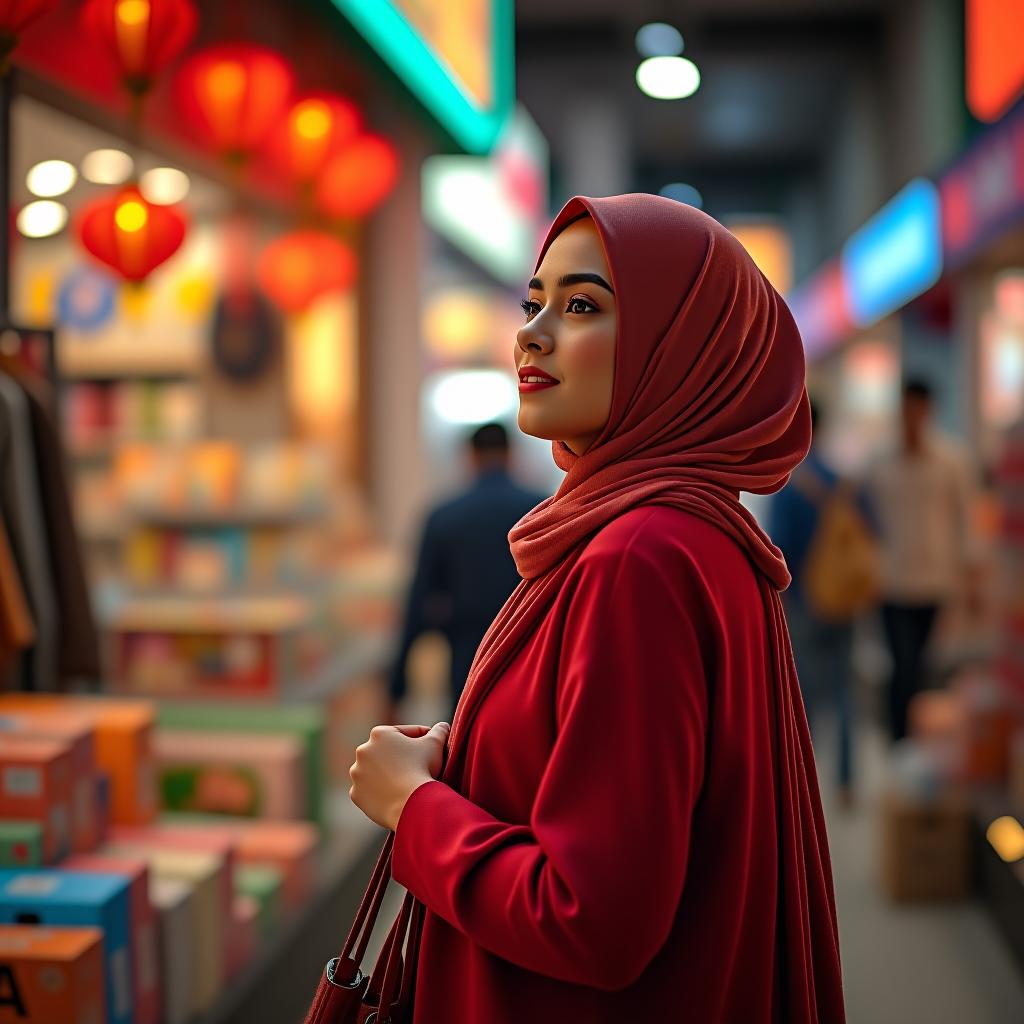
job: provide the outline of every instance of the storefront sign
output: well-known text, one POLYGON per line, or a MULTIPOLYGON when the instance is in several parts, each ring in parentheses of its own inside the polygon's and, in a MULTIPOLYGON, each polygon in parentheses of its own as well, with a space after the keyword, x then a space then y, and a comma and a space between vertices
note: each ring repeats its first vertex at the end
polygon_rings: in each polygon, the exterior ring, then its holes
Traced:
POLYGON ((494 144, 512 107, 514 96, 514 21, 512 0, 332 0, 457 144, 470 153, 488 153, 494 144))
POLYGON ((788 295, 787 302, 800 331, 807 359, 812 360, 818 358, 849 336, 853 327, 843 281, 841 267, 837 261, 832 261, 788 295))
POLYGON ((978 250, 1003 232, 1024 221, 1024 106, 1009 117, 984 133, 940 180, 944 251, 947 265, 954 267, 962 265, 978 250))
POLYGON ((859 327, 868 327, 924 292, 939 279, 942 269, 942 256, 939 197, 935 186, 927 179, 919 178, 912 181, 845 243, 841 256, 842 272, 854 323, 859 327))
POLYGON ((525 109, 519 106, 490 157, 434 156, 424 162, 422 176, 422 201, 424 221, 497 278, 520 287, 524 285, 536 257, 540 230, 547 216, 548 176, 548 148, 542 134, 525 109))

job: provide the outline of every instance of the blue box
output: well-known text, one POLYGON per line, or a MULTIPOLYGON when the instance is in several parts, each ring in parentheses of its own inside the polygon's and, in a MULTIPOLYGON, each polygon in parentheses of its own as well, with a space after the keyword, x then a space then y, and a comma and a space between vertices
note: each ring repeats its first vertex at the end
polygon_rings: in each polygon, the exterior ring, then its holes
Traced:
POLYGON ((0 870, 0 923, 54 926, 88 926, 102 928, 108 1014, 107 1024, 132 1024, 132 967, 130 949, 131 912, 130 899, 130 879, 120 875, 42 870, 0 870))

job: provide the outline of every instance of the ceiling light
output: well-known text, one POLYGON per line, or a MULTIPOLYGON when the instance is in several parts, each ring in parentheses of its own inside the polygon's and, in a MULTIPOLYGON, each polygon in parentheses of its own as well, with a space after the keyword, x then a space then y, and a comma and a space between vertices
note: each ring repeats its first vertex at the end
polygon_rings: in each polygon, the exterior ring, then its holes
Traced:
POLYGON ((638 52, 645 57, 668 56, 676 56, 683 52, 684 46, 683 38, 677 29, 666 23, 657 22, 644 25, 637 33, 635 41, 638 52))
POLYGON ((676 56, 656 56, 644 60, 637 69, 636 80, 641 91, 654 98, 663 99, 679 99, 688 97, 696 92, 700 84, 700 74, 696 65, 688 59, 676 56))
POLYGON ((29 191, 34 195, 42 197, 53 197, 61 195, 70 190, 77 178, 77 172, 74 166, 64 160, 47 160, 36 164, 29 171, 26 177, 26 185, 29 191))
POLYGON ((83 160, 81 167, 83 177, 96 184, 121 184, 131 176, 134 166, 133 160, 128 154, 116 149, 100 149, 89 153, 83 160))
POLYGON ((178 169, 167 167, 158 167, 145 172, 140 178, 140 191, 149 202, 159 205, 171 205, 184 199, 189 192, 190 184, 188 176, 178 169))
POLYGON ((699 209, 703 207, 703 199, 701 193, 692 185, 676 182, 664 186, 660 191, 660 195, 699 209))
POLYGON ((64 228, 68 219, 68 212, 65 206, 52 200, 40 200, 29 203, 18 214, 17 225, 20 232, 25 236, 31 238, 40 238, 54 235, 64 228))

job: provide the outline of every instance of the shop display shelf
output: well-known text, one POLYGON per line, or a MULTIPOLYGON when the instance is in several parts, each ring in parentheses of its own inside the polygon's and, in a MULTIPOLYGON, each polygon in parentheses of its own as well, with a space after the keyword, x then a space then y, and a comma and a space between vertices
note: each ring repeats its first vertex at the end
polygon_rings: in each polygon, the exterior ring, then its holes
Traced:
POLYGON ((192 527, 301 526, 322 521, 329 512, 324 504, 318 502, 306 504, 289 503, 280 505, 258 504, 239 504, 226 507, 209 507, 177 508, 173 506, 126 505, 123 511, 125 516, 136 523, 154 527, 192 527))
MULTIPOLYGON (((347 793, 334 793, 329 809, 330 826, 321 851, 320 875, 309 901, 278 926, 272 939, 264 944, 246 967, 226 986, 213 1007, 193 1020, 192 1024, 299 1024, 308 1008, 327 960, 339 953, 386 833, 367 819, 349 802, 347 793)), ((378 920, 378 929, 386 923, 378 920)))

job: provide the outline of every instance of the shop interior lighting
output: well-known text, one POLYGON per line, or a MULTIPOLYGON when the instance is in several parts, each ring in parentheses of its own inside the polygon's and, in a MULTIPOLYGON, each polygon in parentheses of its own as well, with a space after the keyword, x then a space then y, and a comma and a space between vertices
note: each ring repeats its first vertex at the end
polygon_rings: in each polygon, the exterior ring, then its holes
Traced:
POLYGON ((636 80, 639 87, 645 94, 654 98, 670 100, 687 98, 695 93, 699 87, 701 79, 697 66, 686 58, 675 56, 655 56, 642 61, 636 71, 636 80))
POLYGON ((26 185, 29 192, 38 197, 51 198, 62 195, 72 188, 77 178, 77 172, 74 166, 66 161, 54 159, 39 162, 29 170, 26 177, 26 185))
POLYGON ((677 182, 665 185, 660 191, 660 195, 699 209, 703 208, 703 198, 700 192, 692 185, 677 182))
POLYGON ((39 200, 28 204, 18 213, 17 226, 22 235, 31 238, 42 238, 56 234, 64 228, 68 220, 68 210, 63 204, 50 200, 39 200))
POLYGON ((518 382, 505 372, 497 370, 465 370, 436 375, 430 385, 430 406, 435 416, 446 422, 463 425, 483 423, 518 413, 518 382))
POLYGON ((683 52, 684 46, 683 37, 677 29, 667 23, 657 22, 647 24, 640 28, 636 34, 635 41, 638 52, 644 57, 671 56, 677 56, 683 52))
POLYGON ((91 152, 82 160, 81 170, 83 177, 96 184, 121 184, 131 176, 134 166, 132 158, 125 152, 114 149, 100 149, 91 152))
POLYGON ((185 173, 175 168, 167 167, 158 167, 145 172, 141 177, 139 184, 140 190, 145 198, 150 202, 159 205, 171 205, 181 201, 187 196, 190 188, 190 180, 185 173))
POLYGON ((1024 857, 1024 828, 1017 819, 1011 816, 1002 816, 991 823, 986 831, 986 839, 1005 863, 1013 863, 1024 857))

